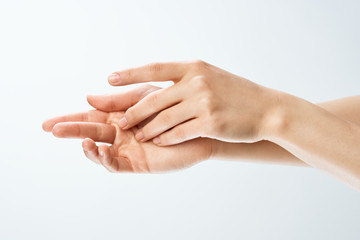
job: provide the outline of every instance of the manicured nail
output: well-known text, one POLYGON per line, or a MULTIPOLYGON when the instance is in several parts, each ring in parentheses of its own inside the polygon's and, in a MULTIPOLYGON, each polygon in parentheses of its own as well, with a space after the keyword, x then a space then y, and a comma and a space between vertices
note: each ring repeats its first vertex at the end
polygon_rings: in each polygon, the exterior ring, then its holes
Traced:
POLYGON ((140 141, 141 140, 144 138, 144 135, 142 131, 140 129, 136 134, 135 136, 136 140, 140 141))
POLYGON ((124 117, 122 118, 121 118, 119 122, 119 126, 122 128, 126 127, 128 123, 126 118, 124 117))
POLYGON ((119 74, 116 74, 115 73, 111 74, 108 78, 108 79, 111 83, 115 83, 119 82, 120 78, 119 74))
POLYGON ((160 139, 161 138, 157 137, 153 139, 153 142, 156 144, 160 144, 160 139))

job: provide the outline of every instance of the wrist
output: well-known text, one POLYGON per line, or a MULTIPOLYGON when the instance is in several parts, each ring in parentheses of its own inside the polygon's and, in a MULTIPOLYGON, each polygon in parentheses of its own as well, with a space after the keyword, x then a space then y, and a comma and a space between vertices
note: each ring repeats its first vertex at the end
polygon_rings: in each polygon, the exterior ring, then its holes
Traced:
POLYGON ((218 158, 221 147, 221 144, 222 142, 215 139, 207 138, 206 137, 208 145, 209 153, 206 159, 207 160, 218 158))
POLYGON ((272 93, 272 100, 268 102, 270 103, 264 116, 261 128, 261 139, 271 141, 280 137, 283 131, 285 131, 287 127, 291 121, 291 113, 293 109, 297 109, 297 105, 298 99, 296 97, 281 91, 273 90, 272 93))

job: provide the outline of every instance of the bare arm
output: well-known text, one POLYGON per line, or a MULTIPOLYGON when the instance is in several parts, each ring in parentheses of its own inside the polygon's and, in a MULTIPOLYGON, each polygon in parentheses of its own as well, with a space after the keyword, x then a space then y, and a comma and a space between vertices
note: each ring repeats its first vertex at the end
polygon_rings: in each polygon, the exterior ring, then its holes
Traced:
MULTIPOLYGON (((214 155, 216 157, 232 160, 250 161, 253 162, 255 161, 263 163, 292 165, 305 166, 309 166, 309 165, 280 146, 270 141, 263 140, 255 143, 238 143, 216 142, 214 147, 215 151, 214 155)), ((360 126, 360 96, 351 96, 353 97, 348 97, 325 102, 319 103, 316 105, 341 118, 351 122, 360 126)))
MULTIPOLYGON (((264 132, 265 139, 273 142, 279 145, 301 160, 314 167, 323 170, 360 191, 360 125, 358 125, 359 113, 356 109, 359 104, 359 97, 343 99, 342 101, 346 106, 340 110, 342 116, 337 116, 326 110, 305 100, 293 96, 282 92, 280 95, 279 107, 269 120, 267 128, 264 132), (347 105, 351 102, 351 107, 347 105)), ((342 103, 333 104, 331 108, 338 108, 342 103)))

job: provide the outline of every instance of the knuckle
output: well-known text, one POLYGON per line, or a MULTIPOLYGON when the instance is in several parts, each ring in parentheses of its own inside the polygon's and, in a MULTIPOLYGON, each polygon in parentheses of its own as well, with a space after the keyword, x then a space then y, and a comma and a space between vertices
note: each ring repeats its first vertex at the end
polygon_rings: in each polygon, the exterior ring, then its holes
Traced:
POLYGON ((161 88, 159 88, 155 86, 149 84, 145 84, 141 87, 140 87, 138 92, 139 94, 139 101, 147 96, 152 93, 161 88))
POLYGON ((151 94, 150 94, 147 100, 148 103, 150 108, 153 109, 157 109, 159 96, 157 95, 159 94, 153 93, 151 94))
POLYGON ((152 84, 146 83, 140 86, 142 87, 139 88, 146 89, 146 90, 151 88, 154 86, 150 85, 152 84))
POLYGON ((146 83, 142 85, 141 85, 139 89, 141 93, 142 92, 146 92, 155 88, 156 87, 150 84, 146 83))
POLYGON ((216 107, 215 101, 214 100, 214 96, 210 93, 205 93, 207 94, 202 94, 204 95, 200 98, 199 102, 202 107, 202 108, 208 116, 206 117, 212 117, 213 113, 214 114, 216 107))
POLYGON ((209 81, 207 77, 203 75, 198 75, 190 80, 193 87, 199 91, 210 91, 210 86, 209 81))
POLYGON ((221 131, 223 121, 220 116, 222 115, 218 113, 219 108, 217 106, 213 96, 211 94, 207 94, 202 97, 199 101, 202 107, 204 116, 204 119, 206 119, 205 130, 206 134, 212 134, 217 133, 221 131))
POLYGON ((148 71, 152 73, 160 72, 162 70, 163 66, 163 64, 162 63, 154 62, 156 63, 151 63, 147 64, 148 71))
POLYGON ((170 114, 169 114, 165 112, 161 112, 159 117, 160 123, 161 124, 165 124, 170 122, 171 118, 170 114))
POLYGON ((208 89, 209 87, 209 82, 207 77, 203 75, 201 75, 197 77, 198 86, 202 88, 203 89, 208 89))
POLYGON ((200 69, 198 70, 204 69, 207 65, 207 63, 205 61, 198 59, 193 61, 193 65, 195 69, 200 69))
POLYGON ((180 140, 184 140, 186 138, 186 134, 183 128, 179 127, 178 128, 174 128, 174 135, 176 139, 180 140))
POLYGON ((109 101, 104 101, 103 105, 102 107, 107 110, 111 111, 115 109, 116 107, 115 102, 111 99, 107 100, 109 101))
POLYGON ((135 70, 132 69, 127 69, 129 70, 124 70, 126 71, 121 72, 121 76, 122 76, 126 79, 132 79, 133 75, 133 71, 135 70))

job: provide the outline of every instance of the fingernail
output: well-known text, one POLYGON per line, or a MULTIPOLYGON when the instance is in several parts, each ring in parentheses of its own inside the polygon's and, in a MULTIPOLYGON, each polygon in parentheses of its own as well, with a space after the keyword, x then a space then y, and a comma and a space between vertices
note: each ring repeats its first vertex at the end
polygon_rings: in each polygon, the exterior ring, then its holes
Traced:
POLYGON ((103 151, 99 150, 99 154, 102 158, 104 155, 103 151))
POLYGON ((108 79, 111 83, 115 83, 119 82, 120 78, 119 74, 116 74, 115 73, 111 74, 108 78, 108 79))
POLYGON ((153 139, 153 142, 156 144, 160 144, 160 139, 161 138, 157 137, 153 139))
POLYGON ((141 141, 144 137, 143 133, 140 129, 136 134, 135 136, 136 140, 140 141, 140 139, 141 141))
POLYGON ((119 126, 122 128, 126 127, 128 123, 126 118, 124 117, 122 118, 121 118, 119 122, 119 126))

